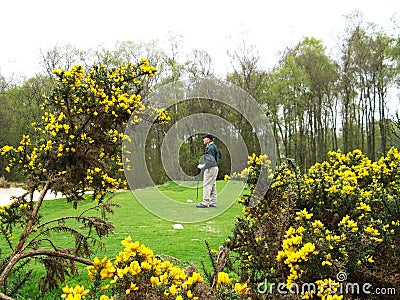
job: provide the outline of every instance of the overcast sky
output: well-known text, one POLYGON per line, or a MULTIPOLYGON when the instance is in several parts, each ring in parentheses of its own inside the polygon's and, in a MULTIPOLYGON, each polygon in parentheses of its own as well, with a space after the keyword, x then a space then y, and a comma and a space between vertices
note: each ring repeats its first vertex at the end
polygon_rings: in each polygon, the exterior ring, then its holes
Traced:
POLYGON ((186 49, 203 49, 211 54, 216 69, 220 69, 228 63, 226 51, 234 46, 245 36, 248 43, 254 45, 265 64, 273 65, 276 60, 278 52, 287 46, 296 43, 306 36, 312 36, 322 40, 329 47, 334 45, 345 26, 345 21, 343 16, 357 10, 363 14, 364 20, 376 23, 387 30, 392 28, 390 20, 395 14, 400 21, 400 6, 397 0, 341 0, 331 1, 315 0, 237 1, 233 0, 171 1, 153 0, 149 1, 121 0, 70 0, 66 1, 46 0, 14 0, 0 2, 0 21, 1 35, 0 58, 0 74, 7 77, 13 73, 21 75, 31 76, 40 71, 40 50, 47 50, 59 45, 70 44, 80 49, 96 48, 100 44, 112 49, 116 42, 129 40, 134 41, 147 41, 158 39, 162 43, 166 41, 166 36, 170 33, 182 35, 182 46, 186 49))

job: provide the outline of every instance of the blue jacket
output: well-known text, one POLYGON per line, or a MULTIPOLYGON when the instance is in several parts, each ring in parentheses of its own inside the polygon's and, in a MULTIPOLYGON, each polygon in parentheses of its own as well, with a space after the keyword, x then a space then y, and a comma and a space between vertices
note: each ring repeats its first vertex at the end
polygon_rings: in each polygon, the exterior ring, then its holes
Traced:
POLYGON ((206 168, 216 167, 218 164, 218 149, 216 145, 212 142, 205 148, 203 157, 202 158, 202 163, 205 164, 205 168, 208 169, 206 168))

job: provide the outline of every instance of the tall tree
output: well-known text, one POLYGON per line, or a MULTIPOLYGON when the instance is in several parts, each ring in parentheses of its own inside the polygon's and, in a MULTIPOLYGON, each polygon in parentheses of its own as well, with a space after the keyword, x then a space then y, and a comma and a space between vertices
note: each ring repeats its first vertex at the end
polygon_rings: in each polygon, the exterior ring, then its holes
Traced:
MULTIPOLYGON (((52 83, 50 79, 46 76, 40 75, 36 75, 36 76, 27 80, 20 86, 15 86, 10 88, 0 95, 0 116, 1 114, 0 122, 3 123, 0 127, 1 145, 6 144, 16 146, 18 145, 20 137, 24 134, 29 134, 35 140, 38 134, 31 125, 34 122, 38 120, 41 113, 40 107, 43 103, 43 94, 45 94, 51 89, 52 83)), ((6 164, 4 157, 0 157, 1 165, 4 166, 0 171, 0 175, 4 176, 9 180, 22 180, 21 175, 14 171, 11 175, 3 170, 6 164)))
MULTIPOLYGON (((254 45, 248 45, 243 39, 237 48, 227 52, 228 57, 230 58, 233 71, 227 74, 226 79, 229 82, 234 84, 244 90, 250 95, 261 105, 264 103, 264 90, 267 79, 267 73, 261 69, 260 62, 260 58, 254 45)), ((254 137, 253 129, 242 114, 238 115, 238 119, 233 122, 245 141, 250 152, 257 152, 258 146, 257 141, 254 137)), ((245 111, 249 108, 243 107, 243 111, 245 111)))
POLYGON ((338 78, 337 64, 325 54, 325 49, 321 42, 313 38, 306 38, 284 54, 277 67, 272 70, 269 75, 270 80, 266 86, 266 104, 274 122, 276 138, 281 142, 281 147, 285 157, 295 158, 300 165, 305 168, 324 158, 324 154, 332 147, 332 141, 336 141, 336 127, 331 124, 335 124, 336 82, 338 78))
POLYGON ((267 79, 266 74, 261 68, 260 63, 260 57, 254 45, 248 45, 244 39, 242 41, 238 48, 227 52, 228 56, 231 61, 231 65, 233 69, 233 72, 227 75, 227 81, 231 82, 239 87, 243 89, 251 95, 257 100, 262 98, 264 85, 267 79))
POLYGON ((196 78, 211 78, 215 77, 213 68, 212 59, 211 55, 204 50, 194 49, 189 56, 186 65, 187 65, 186 69, 190 79, 192 80, 196 80, 196 78))
POLYGON ((308 164, 320 161, 325 158, 325 153, 331 148, 329 134, 337 134, 333 131, 330 131, 333 121, 331 114, 334 96, 335 85, 339 77, 337 63, 333 62, 325 53, 326 50, 321 41, 314 38, 306 38, 296 46, 293 52, 295 59, 297 65, 306 72, 307 81, 309 82, 306 104, 306 114, 308 119, 307 126, 307 130, 309 138, 309 151, 311 155, 308 164))
POLYGON ((373 160, 381 152, 385 152, 388 147, 387 143, 388 127, 387 121, 388 115, 387 101, 388 91, 395 79, 394 67, 388 58, 393 45, 394 40, 379 30, 372 24, 365 25, 359 15, 355 14, 350 16, 349 26, 342 47, 342 72, 341 70, 343 93, 343 125, 344 151, 360 148, 373 160))
POLYGON ((80 64, 85 67, 90 67, 92 61, 92 57, 90 57, 90 51, 80 50, 73 46, 69 44, 63 45, 55 45, 52 49, 46 50, 41 50, 41 60, 40 64, 44 69, 45 73, 51 78, 53 70, 58 69, 62 69, 67 70, 71 68, 74 64, 80 64))

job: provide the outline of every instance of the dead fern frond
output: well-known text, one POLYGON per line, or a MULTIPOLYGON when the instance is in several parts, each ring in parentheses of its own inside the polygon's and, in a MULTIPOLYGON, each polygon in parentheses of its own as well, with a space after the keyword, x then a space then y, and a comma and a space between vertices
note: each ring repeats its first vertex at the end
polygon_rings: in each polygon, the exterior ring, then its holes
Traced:
POLYGON ((74 261, 57 257, 53 257, 47 256, 48 257, 43 257, 38 260, 45 266, 46 272, 45 276, 41 278, 40 290, 41 290, 43 294, 48 290, 53 290, 59 288, 58 282, 65 282, 66 276, 73 277, 71 276, 76 276, 80 273, 74 261))

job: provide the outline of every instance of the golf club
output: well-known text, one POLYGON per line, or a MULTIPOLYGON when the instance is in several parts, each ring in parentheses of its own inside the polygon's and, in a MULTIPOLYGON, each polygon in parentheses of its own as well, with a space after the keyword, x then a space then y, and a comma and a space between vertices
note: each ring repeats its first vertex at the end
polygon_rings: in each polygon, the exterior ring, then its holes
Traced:
MULTIPOLYGON (((199 184, 201 176, 203 170, 201 168, 200 171, 198 175, 197 176, 196 194, 196 201, 195 199, 194 204, 195 206, 198 202, 199 194, 199 184)), ((187 199, 187 203, 193 203, 193 200, 191 199, 187 199)))

